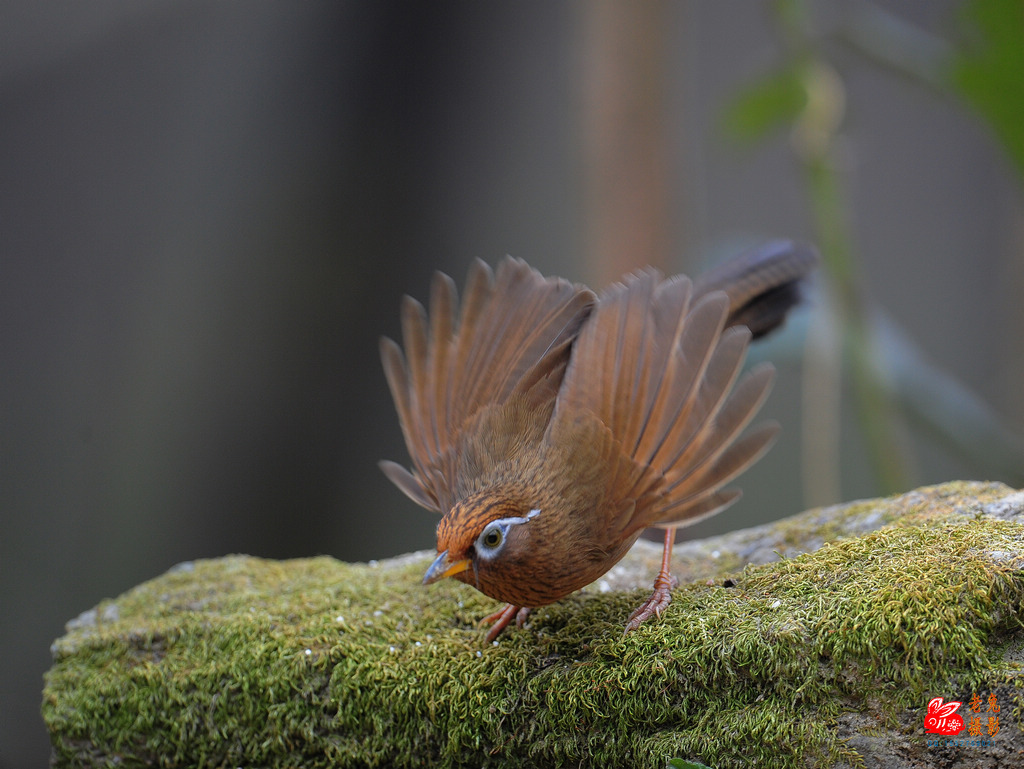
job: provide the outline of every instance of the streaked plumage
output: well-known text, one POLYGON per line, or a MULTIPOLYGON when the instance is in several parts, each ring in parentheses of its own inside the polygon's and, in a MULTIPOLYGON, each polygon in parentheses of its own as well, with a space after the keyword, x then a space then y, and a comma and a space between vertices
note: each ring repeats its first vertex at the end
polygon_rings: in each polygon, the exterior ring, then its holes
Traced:
POLYGON ((779 428, 763 423, 741 436, 772 387, 773 368, 765 363, 739 377, 751 333, 762 334, 777 326, 798 298, 798 282, 814 267, 814 252, 787 242, 776 242, 730 262, 695 282, 682 275, 666 279, 651 268, 631 274, 596 297, 590 290, 558 278, 545 278, 521 260, 505 258, 494 273, 480 260, 471 265, 460 310, 452 279, 438 272, 432 286, 429 318, 420 304, 406 296, 402 308, 404 351, 388 338, 380 343, 383 363, 412 462, 412 471, 392 462, 380 463, 386 475, 414 501, 443 515, 438 528, 438 557, 424 581, 453 576, 514 607, 498 615, 489 639, 508 623, 518 607, 532 608, 554 602, 600 577, 623 556, 646 527, 667 528, 665 565, 651 600, 633 615, 630 628, 668 604, 671 532, 724 509, 739 497, 739 490, 722 488, 764 453, 779 428))

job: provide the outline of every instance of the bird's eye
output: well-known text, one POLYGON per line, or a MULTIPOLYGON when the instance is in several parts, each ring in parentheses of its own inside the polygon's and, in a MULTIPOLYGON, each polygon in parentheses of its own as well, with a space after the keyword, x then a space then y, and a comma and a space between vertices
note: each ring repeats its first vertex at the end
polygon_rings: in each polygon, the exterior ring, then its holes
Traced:
POLYGON ((483 547, 490 550, 498 548, 502 543, 504 537, 504 533, 501 527, 497 525, 492 525, 484 531, 480 538, 480 542, 483 547))

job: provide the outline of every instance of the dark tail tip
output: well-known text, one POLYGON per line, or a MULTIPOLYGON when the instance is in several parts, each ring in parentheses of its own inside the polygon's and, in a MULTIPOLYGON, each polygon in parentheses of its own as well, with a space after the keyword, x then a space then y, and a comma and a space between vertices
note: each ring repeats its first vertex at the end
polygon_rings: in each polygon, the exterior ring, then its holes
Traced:
POLYGON ((786 240, 775 240, 754 248, 700 276, 695 282, 695 291, 697 295, 716 290, 724 291, 730 299, 730 312, 727 325, 746 325, 755 339, 766 334, 781 326, 790 310, 802 301, 805 283, 819 261, 817 251, 808 245, 786 240))

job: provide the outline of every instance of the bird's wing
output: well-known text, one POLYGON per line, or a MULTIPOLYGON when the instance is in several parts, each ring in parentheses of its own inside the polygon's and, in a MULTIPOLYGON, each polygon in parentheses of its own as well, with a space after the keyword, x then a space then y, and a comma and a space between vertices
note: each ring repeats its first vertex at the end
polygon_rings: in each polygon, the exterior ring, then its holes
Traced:
POLYGON ((738 492, 720 488, 759 457, 769 445, 778 429, 773 425, 759 427, 744 438, 736 440, 765 398, 773 378, 770 365, 756 368, 733 390, 751 335, 747 327, 724 328, 730 305, 726 294, 714 290, 695 299, 691 281, 683 275, 663 281, 657 272, 648 270, 631 275, 604 292, 574 345, 556 404, 553 424, 566 413, 591 412, 607 425, 623 453, 640 472, 616 472, 608 493, 614 509, 629 510, 629 520, 617 522, 627 531, 654 525, 682 525, 719 511, 738 497, 738 492), (617 504, 632 499, 635 506, 617 504))
POLYGON ((504 403, 513 392, 528 393, 533 401, 553 400, 561 379, 571 346, 594 303, 591 291, 558 278, 546 278, 519 259, 504 258, 493 275, 489 267, 477 259, 470 267, 463 301, 456 320, 458 301, 453 280, 437 272, 432 286, 429 318, 421 304, 406 296, 402 306, 403 350, 389 338, 381 341, 382 361, 413 465, 412 472, 393 462, 380 463, 387 476, 418 504, 443 513, 450 500, 457 463, 454 453, 467 422, 483 408, 504 403))

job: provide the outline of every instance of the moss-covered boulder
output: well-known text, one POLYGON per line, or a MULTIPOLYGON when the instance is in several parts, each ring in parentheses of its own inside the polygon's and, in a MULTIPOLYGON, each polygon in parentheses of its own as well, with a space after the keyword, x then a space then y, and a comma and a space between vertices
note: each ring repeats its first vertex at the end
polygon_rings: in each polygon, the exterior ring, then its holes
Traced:
POLYGON ((486 647, 476 621, 496 608, 495 603, 455 580, 421 588, 428 553, 373 564, 346 564, 325 557, 279 562, 240 556, 184 564, 70 621, 67 634, 53 645, 54 664, 46 676, 43 714, 53 739, 53 766, 327 767, 402 766, 663 766, 673 757, 715 766, 1019 766, 1024 748, 1019 726, 1024 580, 1024 494, 997 484, 959 483, 919 490, 897 497, 811 511, 781 522, 677 548, 677 572, 685 578, 664 616, 625 636, 622 623, 649 589, 659 548, 640 543, 626 561, 589 589, 532 614, 527 625, 486 647), (924 730, 927 705, 933 697, 962 701, 959 746, 924 730))

